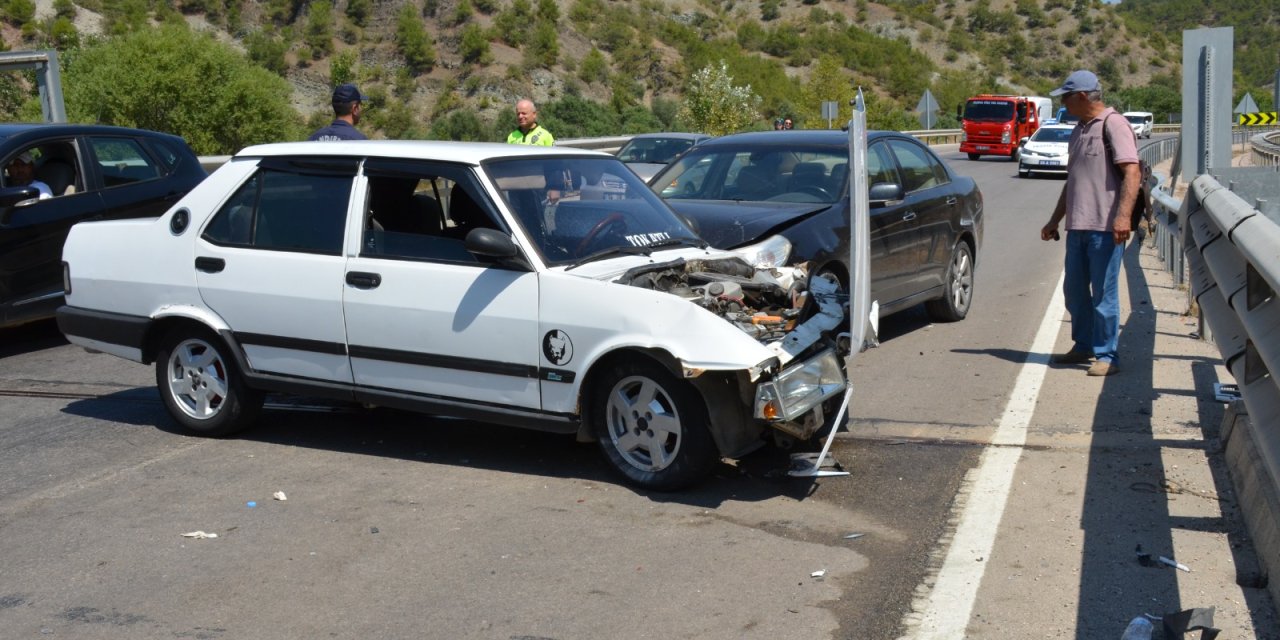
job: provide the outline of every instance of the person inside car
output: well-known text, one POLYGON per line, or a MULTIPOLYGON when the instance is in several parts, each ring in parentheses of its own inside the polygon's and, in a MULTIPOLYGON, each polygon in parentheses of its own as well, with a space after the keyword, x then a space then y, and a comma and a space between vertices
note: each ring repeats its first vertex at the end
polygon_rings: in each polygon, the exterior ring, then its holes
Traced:
POLYGON ((50 187, 45 183, 35 179, 35 172, 34 161, 29 151, 20 154, 11 161, 6 169, 8 177, 7 186, 33 186, 39 191, 39 199, 47 199, 53 197, 50 187))

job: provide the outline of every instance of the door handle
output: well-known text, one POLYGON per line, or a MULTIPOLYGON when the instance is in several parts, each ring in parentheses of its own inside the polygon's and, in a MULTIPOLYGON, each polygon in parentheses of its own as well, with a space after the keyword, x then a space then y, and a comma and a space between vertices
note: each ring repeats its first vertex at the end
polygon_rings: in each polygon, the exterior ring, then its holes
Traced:
POLYGON ((357 288, 364 289, 370 289, 377 288, 381 283, 381 275, 376 273, 362 272, 351 271, 346 273, 346 283, 357 288))
POLYGON ((195 268, 200 271, 208 273, 220 273, 225 267, 225 260, 220 258, 204 257, 195 257, 195 268))
POLYGON ((912 211, 906 211, 903 215, 902 219, 904 222, 914 220, 917 216, 916 212, 912 211))
POLYGON ((953 206, 953 205, 957 204, 958 200, 959 199, 953 196, 949 196, 946 200, 946 204, 949 206, 953 206))

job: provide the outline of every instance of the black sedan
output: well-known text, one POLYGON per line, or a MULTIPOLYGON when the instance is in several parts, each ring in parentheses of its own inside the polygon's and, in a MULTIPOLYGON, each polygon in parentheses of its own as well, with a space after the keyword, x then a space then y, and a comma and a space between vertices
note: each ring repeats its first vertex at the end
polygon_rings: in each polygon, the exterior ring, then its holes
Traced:
POLYGON ((62 248, 70 227, 79 221, 159 216, 207 176, 197 157, 181 137, 149 131, 105 126, 55 124, 0 124, 0 272, 0 328, 51 317, 63 301, 62 248))
MULTIPOLYGON (((692 221, 706 241, 719 248, 745 250, 758 256, 758 264, 780 259, 779 253, 787 252, 786 264, 810 262, 814 273, 833 273, 845 286, 849 282, 850 218, 848 134, 840 131, 793 130, 736 134, 705 141, 685 152, 649 183, 673 209, 692 221)), ((868 135, 867 167, 870 202, 871 299, 879 302, 881 316, 924 303, 931 318, 942 321, 962 320, 970 310, 975 261, 983 233, 983 198, 973 179, 955 174, 935 153, 915 138, 900 133, 875 131, 868 135)))

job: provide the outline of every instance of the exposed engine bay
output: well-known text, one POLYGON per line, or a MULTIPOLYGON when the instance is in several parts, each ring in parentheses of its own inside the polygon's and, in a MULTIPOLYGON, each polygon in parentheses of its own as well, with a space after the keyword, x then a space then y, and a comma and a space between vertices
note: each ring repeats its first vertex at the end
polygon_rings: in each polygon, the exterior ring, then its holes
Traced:
POLYGON ((804 266, 765 270, 756 268, 738 258, 707 260, 678 260, 631 269, 618 279, 618 283, 670 293, 690 301, 722 317, 778 353, 781 364, 801 355, 826 337, 836 343, 836 333, 844 329, 848 295, 839 293, 839 284, 826 277, 810 278, 804 266))

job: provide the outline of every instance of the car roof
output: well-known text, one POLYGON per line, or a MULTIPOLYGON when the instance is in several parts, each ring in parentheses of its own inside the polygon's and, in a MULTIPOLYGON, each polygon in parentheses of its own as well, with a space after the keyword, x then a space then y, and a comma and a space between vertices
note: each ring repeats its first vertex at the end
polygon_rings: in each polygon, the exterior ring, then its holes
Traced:
POLYGON ((59 136, 97 134, 104 135, 154 135, 175 137, 171 134, 149 130, 102 125, 62 123, 5 123, 0 125, 0 138, 7 138, 27 134, 50 135, 59 136))
POLYGON ((373 156, 412 159, 441 159, 475 165, 494 159, 537 156, 558 157, 590 155, 616 159, 613 155, 597 151, 568 147, 551 147, 483 142, 428 141, 410 140, 356 140, 352 141, 312 141, 273 143, 246 147, 237 153, 235 157, 294 156, 373 156))
POLYGON ((1129 115, 1138 116, 1150 116, 1154 115, 1150 112, 1132 111, 1128 111, 1121 114, 1124 116, 1131 116, 1129 115))
MULTIPOLYGON (((779 131, 773 130, 732 134, 711 139, 698 144, 698 148, 705 148, 726 145, 777 146, 787 147, 799 144, 836 145, 848 144, 849 132, 841 130, 792 130, 779 131)), ((909 135, 888 131, 868 131, 868 141, 890 137, 913 138, 909 135)))
POLYGON ((635 134, 631 138, 632 140, 641 139, 668 139, 691 140, 700 140, 712 137, 707 134, 687 132, 654 132, 648 133, 635 134))

